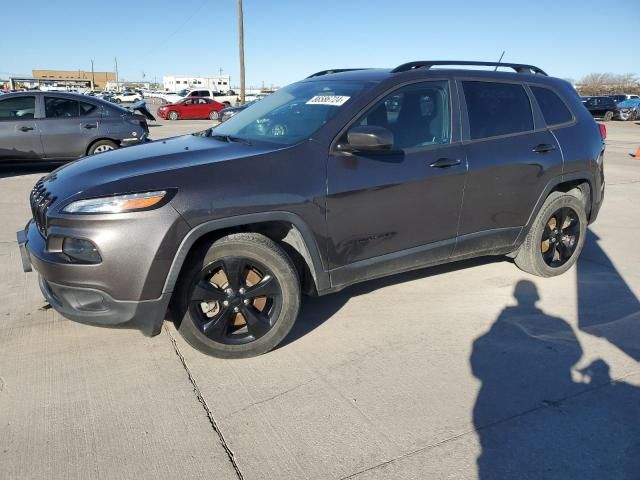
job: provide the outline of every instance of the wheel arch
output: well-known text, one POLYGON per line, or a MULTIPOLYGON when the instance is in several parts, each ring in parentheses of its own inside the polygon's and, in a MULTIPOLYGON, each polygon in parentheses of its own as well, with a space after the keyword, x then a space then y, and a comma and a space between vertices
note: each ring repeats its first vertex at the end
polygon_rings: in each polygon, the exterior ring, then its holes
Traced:
POLYGON ((593 174, 587 171, 581 171, 567 174, 551 179, 546 186, 539 197, 525 225, 522 229, 515 243, 518 247, 523 242, 533 223, 544 203, 551 193, 557 191, 566 193, 574 189, 579 189, 586 200, 587 216, 588 221, 590 221, 594 203, 593 193, 595 186, 595 180, 593 174))
POLYGON ((215 220, 203 223, 191 229, 181 242, 172 263, 163 288, 163 294, 169 294, 173 293, 183 268, 190 254, 196 250, 202 243, 213 241, 231 233, 244 232, 260 233, 273 240, 287 252, 298 269, 301 279, 304 293, 313 294, 326 290, 330 287, 328 273, 324 270, 321 254, 311 230, 301 218, 289 212, 268 212, 266 213, 244 215, 215 220))

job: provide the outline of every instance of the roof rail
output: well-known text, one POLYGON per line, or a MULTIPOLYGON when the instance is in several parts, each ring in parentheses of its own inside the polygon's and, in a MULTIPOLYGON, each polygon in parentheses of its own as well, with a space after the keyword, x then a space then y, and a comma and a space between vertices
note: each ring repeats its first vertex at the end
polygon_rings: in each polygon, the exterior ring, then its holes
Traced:
POLYGON ((345 68, 343 69, 330 69, 317 72, 305 78, 311 78, 325 75, 349 71, 364 70, 368 68, 345 68))
POLYGON ((429 70, 432 66, 447 65, 480 66, 505 67, 511 68, 518 73, 533 74, 548 76, 547 73, 538 67, 532 65, 512 63, 494 62, 470 61, 440 60, 434 61, 417 61, 405 63, 393 69, 390 73, 396 73, 419 69, 429 70))

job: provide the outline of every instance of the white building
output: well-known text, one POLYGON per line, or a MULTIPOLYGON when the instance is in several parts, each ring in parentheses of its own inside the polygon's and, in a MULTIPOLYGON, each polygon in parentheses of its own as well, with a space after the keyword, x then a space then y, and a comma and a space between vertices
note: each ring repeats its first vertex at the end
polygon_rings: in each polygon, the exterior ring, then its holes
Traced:
POLYGON ((219 75, 221 76, 207 77, 183 76, 163 76, 163 87, 165 91, 173 92, 177 92, 183 89, 193 89, 202 88, 225 92, 230 89, 230 75, 219 75))

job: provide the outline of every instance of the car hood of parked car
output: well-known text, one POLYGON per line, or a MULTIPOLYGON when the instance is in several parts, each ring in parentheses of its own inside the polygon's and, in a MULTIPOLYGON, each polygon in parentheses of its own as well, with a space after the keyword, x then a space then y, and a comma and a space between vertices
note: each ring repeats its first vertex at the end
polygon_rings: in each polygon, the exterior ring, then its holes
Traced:
POLYGON ((171 183, 171 179, 175 179, 179 170, 208 166, 217 163, 237 160, 266 154, 282 148, 267 144, 251 144, 243 142, 232 142, 208 136, 195 134, 159 140, 86 157, 61 167, 44 178, 44 185, 47 191, 59 200, 67 200, 145 191, 152 189, 178 187, 179 185, 171 183))

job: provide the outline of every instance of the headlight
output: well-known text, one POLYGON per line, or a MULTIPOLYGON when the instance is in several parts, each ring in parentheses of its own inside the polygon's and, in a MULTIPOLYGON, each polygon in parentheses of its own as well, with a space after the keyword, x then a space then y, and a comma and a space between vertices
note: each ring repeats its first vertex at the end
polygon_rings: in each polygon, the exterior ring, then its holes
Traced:
POLYGON ((63 212, 68 213, 119 213, 149 209, 159 204, 167 196, 167 191, 155 191, 151 192, 120 195, 82 200, 75 201, 64 207, 63 212))

